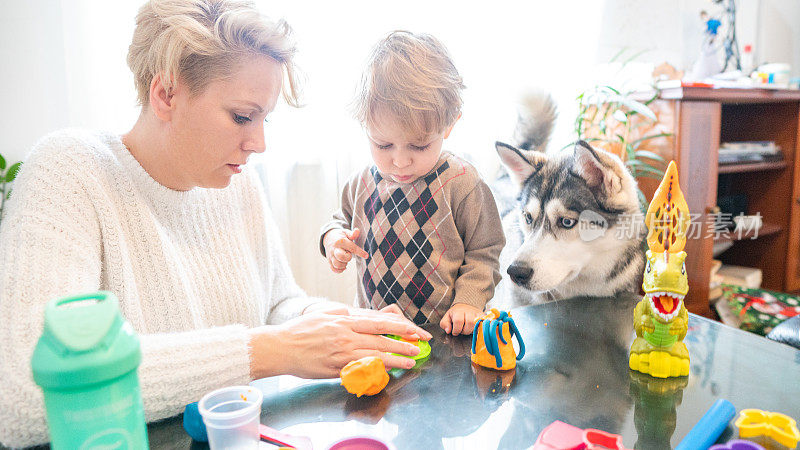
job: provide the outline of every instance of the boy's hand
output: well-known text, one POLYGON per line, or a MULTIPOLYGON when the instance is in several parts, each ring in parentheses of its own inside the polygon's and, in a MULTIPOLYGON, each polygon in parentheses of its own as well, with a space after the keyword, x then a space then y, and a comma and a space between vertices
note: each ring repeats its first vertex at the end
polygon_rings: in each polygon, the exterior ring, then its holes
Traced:
POLYGON ((354 255, 364 258, 368 257, 367 252, 353 242, 359 237, 360 229, 356 228, 351 231, 343 229, 334 229, 327 232, 323 239, 323 244, 328 262, 332 270, 336 273, 341 273, 346 269, 347 265, 354 255))
POLYGON ((457 335, 462 334, 466 335, 472 333, 476 319, 483 315, 483 311, 479 309, 469 305, 457 303, 452 306, 445 314, 440 323, 440 327, 448 334, 457 335))

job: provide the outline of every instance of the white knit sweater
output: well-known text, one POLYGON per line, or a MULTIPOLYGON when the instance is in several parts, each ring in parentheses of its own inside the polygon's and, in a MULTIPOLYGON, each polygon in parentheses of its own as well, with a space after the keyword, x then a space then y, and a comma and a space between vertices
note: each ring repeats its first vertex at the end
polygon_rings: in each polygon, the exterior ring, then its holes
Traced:
POLYGON ((121 143, 119 136, 66 129, 38 141, 19 174, 0 228, 0 442, 8 446, 28 446, 48 441, 42 392, 33 382, 30 363, 33 349, 42 329, 44 306, 52 298, 104 289, 117 294, 122 312, 141 338, 143 360, 138 370, 147 420, 154 421, 181 413, 184 406, 211 390, 228 385, 243 384, 250 382, 247 328, 281 321, 296 315, 312 302, 293 280, 257 174, 251 169, 244 170, 226 189, 194 189, 183 192, 170 190, 153 180, 121 143))

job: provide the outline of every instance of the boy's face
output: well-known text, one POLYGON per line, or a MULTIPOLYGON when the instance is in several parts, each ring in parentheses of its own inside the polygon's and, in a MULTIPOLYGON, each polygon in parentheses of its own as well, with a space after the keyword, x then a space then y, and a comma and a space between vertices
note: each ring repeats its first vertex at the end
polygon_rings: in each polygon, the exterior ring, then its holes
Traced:
POLYGON ((400 183, 412 183, 432 170, 435 166, 441 154, 443 141, 449 136, 454 124, 447 127, 447 129, 439 133, 426 135, 418 135, 403 129, 399 122, 385 115, 378 115, 372 123, 368 123, 366 127, 367 135, 369 140, 372 157, 379 171, 388 178, 400 183))

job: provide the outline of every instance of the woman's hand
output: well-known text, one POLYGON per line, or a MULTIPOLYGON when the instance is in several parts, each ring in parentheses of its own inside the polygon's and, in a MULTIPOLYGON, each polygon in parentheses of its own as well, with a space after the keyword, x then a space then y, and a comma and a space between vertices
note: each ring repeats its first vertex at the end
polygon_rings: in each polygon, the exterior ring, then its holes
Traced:
POLYGON ((341 368, 351 361, 367 356, 379 356, 388 368, 399 368, 410 369, 416 363, 410 358, 389 354, 394 353, 410 356, 418 355, 419 349, 412 344, 387 338, 380 334, 394 334, 411 340, 430 339, 431 335, 407 320, 396 315, 373 311, 355 309, 353 314, 339 310, 337 314, 321 313, 311 313, 303 315, 279 325, 257 327, 251 330, 250 346, 251 362, 251 377, 256 378, 285 374, 289 374, 305 378, 337 378, 341 368))

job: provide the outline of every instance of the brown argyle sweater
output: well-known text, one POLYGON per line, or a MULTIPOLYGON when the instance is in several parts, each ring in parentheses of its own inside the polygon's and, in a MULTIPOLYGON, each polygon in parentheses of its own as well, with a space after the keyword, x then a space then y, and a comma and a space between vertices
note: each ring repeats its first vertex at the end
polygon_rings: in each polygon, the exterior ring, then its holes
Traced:
POLYGON ((374 165, 354 175, 345 185, 342 195, 342 207, 321 230, 320 247, 323 254, 322 238, 328 231, 337 228, 362 230, 356 242, 369 254, 368 259, 354 258, 358 274, 357 306, 377 309, 396 303, 407 317, 418 324, 438 323, 453 303, 463 303, 482 309, 493 296, 495 286, 500 280, 498 257, 505 243, 500 217, 492 194, 473 166, 449 152, 443 152, 434 169, 411 184, 398 183, 384 177, 374 165))

